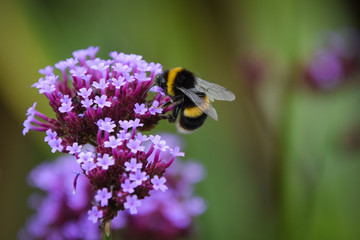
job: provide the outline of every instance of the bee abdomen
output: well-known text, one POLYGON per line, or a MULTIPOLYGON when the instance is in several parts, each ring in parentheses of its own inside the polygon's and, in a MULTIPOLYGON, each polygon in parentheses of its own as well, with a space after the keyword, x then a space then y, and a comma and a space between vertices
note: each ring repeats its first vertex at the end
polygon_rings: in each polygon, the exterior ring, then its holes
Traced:
POLYGON ((183 114, 187 117, 191 118, 195 118, 200 117, 203 113, 205 111, 209 108, 210 101, 208 97, 206 95, 202 95, 204 96, 200 96, 204 99, 204 101, 201 105, 197 106, 190 100, 186 100, 185 98, 185 107, 183 111, 183 114))
POLYGON ((192 132, 201 126, 202 126, 207 117, 207 115, 199 110, 201 113, 199 116, 195 117, 190 117, 185 115, 185 110, 187 109, 184 109, 184 111, 181 115, 177 125, 179 132, 184 133, 190 133, 192 132))
POLYGON ((202 111, 196 106, 192 106, 194 107, 188 107, 184 109, 184 113, 182 113, 186 116, 184 117, 192 118, 196 118, 201 116, 202 114, 203 116, 203 111, 202 111))

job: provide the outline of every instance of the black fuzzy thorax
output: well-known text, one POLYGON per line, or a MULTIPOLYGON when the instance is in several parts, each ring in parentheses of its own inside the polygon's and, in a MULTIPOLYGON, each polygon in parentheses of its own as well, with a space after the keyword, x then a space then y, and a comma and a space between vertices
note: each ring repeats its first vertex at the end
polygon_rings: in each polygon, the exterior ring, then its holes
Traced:
POLYGON ((193 73, 185 69, 182 69, 182 70, 178 72, 175 78, 174 84, 175 89, 177 88, 175 87, 180 87, 188 89, 193 88, 194 88, 195 84, 195 77, 193 73))

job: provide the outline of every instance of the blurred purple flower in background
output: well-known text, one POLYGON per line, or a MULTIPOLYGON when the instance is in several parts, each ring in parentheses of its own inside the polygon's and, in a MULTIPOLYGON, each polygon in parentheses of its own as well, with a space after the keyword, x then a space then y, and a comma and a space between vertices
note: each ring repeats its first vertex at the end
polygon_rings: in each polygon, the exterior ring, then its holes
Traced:
POLYGON ((177 147, 170 148, 160 136, 145 136, 137 131, 153 129, 160 119, 164 118, 163 114, 171 110, 172 106, 163 109, 159 107, 171 99, 158 91, 150 101, 146 100, 147 91, 152 84, 155 76, 163 71, 161 65, 144 61, 141 56, 114 52, 110 53, 111 59, 106 60, 95 58, 98 48, 90 47, 87 49, 75 51, 72 58, 59 62, 54 66, 61 71, 62 79, 53 72, 53 67, 49 66, 38 71, 46 76, 40 78, 38 82, 32 85, 49 99, 50 105, 55 113, 55 118, 50 118, 35 110, 36 102, 27 112, 27 118, 24 123, 24 135, 30 130, 45 131, 47 135, 44 140, 48 143, 53 153, 57 151, 74 155, 83 173, 90 181, 93 188, 97 193, 93 207, 88 211, 90 220, 95 222, 99 219, 102 226, 117 215, 118 211, 128 209, 135 214, 143 199, 154 189, 164 190, 166 187, 162 185, 166 181, 163 174, 177 156, 185 156, 177 147), (128 164, 135 165, 136 171, 129 169, 128 164), (168 151, 168 155, 161 155, 168 151), (90 148, 86 144, 92 144, 90 148), (154 157, 149 158, 153 153, 154 157))
POLYGON ((352 77, 354 73, 356 73, 359 65, 360 55, 360 40, 359 33, 354 29, 350 28, 335 32, 330 32, 325 35, 325 39, 311 57, 305 67, 305 72, 306 80, 314 89, 331 89, 352 77))
POLYGON ((88 180, 83 176, 79 176, 77 183, 76 194, 73 194, 73 180, 77 173, 75 172, 81 170, 79 165, 76 161, 76 158, 72 156, 64 156, 59 158, 54 162, 46 162, 38 166, 32 170, 28 177, 28 181, 30 185, 40 189, 46 193, 45 196, 38 193, 31 195, 28 201, 30 206, 37 211, 27 222, 25 227, 19 234, 19 239, 96 239, 96 236, 100 236, 100 231, 96 224, 94 224, 88 220, 87 211, 91 208, 91 204, 94 194, 91 186, 88 180))
MULTIPOLYGON (((44 191, 47 195, 33 194, 29 199, 30 206, 37 211, 27 222, 25 227, 19 233, 19 239, 100 239, 100 229, 96 223, 98 219, 102 217, 102 213, 95 206, 91 208, 91 201, 95 200, 105 206, 111 196, 106 188, 94 192, 88 179, 77 173, 81 170, 74 156, 67 156, 58 158, 55 162, 46 162, 35 168, 29 175, 29 184, 44 191), (75 195, 73 193, 73 182, 74 176, 78 176, 75 195)), ((205 201, 200 197, 194 195, 194 185, 204 179, 205 171, 202 165, 193 161, 180 162, 176 161, 160 179, 154 177, 153 180, 160 189, 165 186, 161 179, 166 179, 167 191, 160 191, 152 190, 150 198, 146 198, 139 203, 136 195, 128 195, 125 208, 129 208, 129 212, 120 212, 113 220, 111 224, 113 238, 128 239, 148 239, 169 240, 193 235, 194 218, 202 214, 206 209, 205 201), (130 211, 137 211, 137 215, 132 215, 130 211)), ((180 140, 171 135, 164 134, 163 137, 170 146, 180 145, 180 140)), ((130 186, 130 181, 126 180, 123 189, 132 189, 136 186, 130 186)), ((169 152, 162 152, 163 158, 170 154, 169 152)), ((156 154, 154 151, 149 158, 154 159, 156 154)), ((147 144, 148 149, 151 144, 147 144)))

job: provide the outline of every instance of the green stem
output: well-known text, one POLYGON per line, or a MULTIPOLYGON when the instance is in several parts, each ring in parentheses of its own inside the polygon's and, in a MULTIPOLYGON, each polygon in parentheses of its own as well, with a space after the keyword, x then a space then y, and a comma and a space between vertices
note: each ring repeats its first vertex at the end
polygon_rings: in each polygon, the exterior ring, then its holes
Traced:
POLYGON ((102 238, 100 239, 105 240, 110 240, 112 239, 111 234, 111 221, 107 221, 104 225, 102 229, 103 229, 102 238))

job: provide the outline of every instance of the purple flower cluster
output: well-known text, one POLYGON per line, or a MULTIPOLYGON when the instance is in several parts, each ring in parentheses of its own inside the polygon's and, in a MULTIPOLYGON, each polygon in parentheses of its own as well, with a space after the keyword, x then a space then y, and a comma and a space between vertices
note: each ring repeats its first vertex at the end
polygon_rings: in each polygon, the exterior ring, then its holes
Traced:
MULTIPOLYGON (((100 239, 100 231, 97 224, 92 224, 104 215, 98 208, 108 205, 113 196, 107 187, 94 192, 90 183, 84 176, 77 173, 80 169, 74 156, 60 157, 54 163, 44 163, 33 170, 29 176, 30 184, 46 192, 47 196, 34 195, 29 198, 32 207, 37 211, 35 215, 28 219, 26 226, 19 234, 20 239, 100 239), (73 184, 72 179, 78 175, 76 190, 76 194, 73 194, 73 184), (93 199, 99 204, 91 208, 91 199, 93 199)), ((192 234, 193 218, 202 214, 206 209, 206 204, 202 198, 194 195, 194 185, 202 180, 204 176, 204 169, 202 165, 196 162, 183 162, 175 161, 161 178, 156 175, 151 180, 153 187, 150 198, 143 199, 140 206, 136 195, 127 195, 127 200, 124 205, 129 211, 120 212, 113 220, 111 226, 113 237, 118 236, 122 239, 176 239, 192 234), (136 215, 130 214, 136 210, 136 215)), ((121 185, 123 192, 133 193, 136 188, 136 181, 127 180, 121 185)), ((133 160, 126 163, 126 172, 136 172, 143 166, 133 160)), ((180 145, 179 140, 171 135, 162 135, 162 139, 166 140, 170 146, 180 145)), ((160 153, 164 158, 171 157, 170 151, 160 153)), ((156 153, 155 150, 149 157, 150 161, 155 161, 156 153)))
POLYGON ((35 193, 31 195, 28 201, 30 205, 36 212, 33 216, 28 219, 24 229, 19 232, 19 238, 24 240, 33 239, 96 239, 101 233, 97 226, 90 222, 86 213, 91 206, 91 202, 94 194, 91 186, 86 178, 82 176, 78 177, 76 194, 73 194, 73 178, 79 173, 75 172, 81 170, 74 157, 70 156, 64 156, 59 158, 54 162, 47 162, 38 166, 29 174, 28 179, 29 184, 44 191, 46 195, 35 193))
MULTIPOLYGON (((162 72, 162 65, 153 63, 148 63, 139 55, 110 52, 111 59, 105 60, 95 57, 99 47, 89 47, 88 49, 75 51, 72 58, 58 62, 54 67, 60 71, 62 77, 55 74, 53 66, 48 66, 39 71, 43 76, 32 86, 38 89, 40 94, 44 94, 50 100, 50 104, 57 118, 50 118, 35 110, 36 103, 28 110, 23 132, 24 136, 29 130, 46 131, 50 129, 57 134, 57 138, 62 138, 61 146, 70 146, 74 143, 83 144, 96 140, 98 129, 95 123, 101 119, 109 118, 116 123, 120 120, 133 120, 137 117, 143 124, 140 128, 146 130, 153 128, 161 118, 161 114, 168 112, 170 108, 163 109, 159 107, 170 99, 162 93, 160 88, 152 88, 157 93, 150 101, 146 100, 147 95, 146 91, 152 84, 155 76, 162 72)), ((116 131, 120 128, 116 126, 116 131)))
POLYGON ((113 226, 123 227, 113 234, 119 235, 120 239, 139 240, 166 240, 181 239, 192 235, 193 218, 202 214, 206 209, 205 201, 200 197, 194 195, 194 185, 202 180, 204 176, 204 169, 202 165, 196 162, 191 161, 185 162, 181 162, 177 161, 172 165, 164 175, 166 177, 167 191, 158 191, 151 193, 151 198, 147 198, 142 201, 142 205, 139 207, 137 215, 132 215, 122 211, 113 221, 113 226))
POLYGON ((319 48, 315 52, 305 67, 305 74, 307 82, 313 87, 317 89, 330 89, 349 79, 357 70, 359 65, 360 41, 359 33, 352 29, 344 29, 346 30, 335 32, 331 32, 325 36, 325 40, 319 48))
POLYGON ((28 117, 25 121, 23 135, 30 129, 47 132, 44 141, 48 143, 53 153, 57 151, 74 155, 83 173, 89 180, 96 193, 94 206, 88 212, 90 221, 97 222, 100 218, 102 225, 114 218, 120 210, 129 209, 130 213, 135 214, 143 198, 149 195, 149 191, 155 189, 164 190, 166 180, 162 175, 171 164, 177 156, 184 156, 178 147, 170 148, 160 136, 145 136, 138 131, 152 129, 167 111, 171 110, 171 106, 164 109, 160 107, 170 99, 157 89, 153 90, 158 93, 150 100, 146 100, 147 90, 153 82, 155 76, 163 70, 160 64, 148 63, 140 56, 132 54, 128 55, 115 52, 110 53, 112 59, 104 60, 94 57, 99 48, 89 47, 88 49, 75 51, 72 58, 60 62, 54 65, 61 71, 62 81, 53 71, 53 67, 49 66, 39 71, 43 76, 33 86, 48 98, 56 117, 50 118, 35 110, 36 102, 27 112, 28 117), (164 152, 170 152, 169 156, 165 158, 159 155, 164 152), (154 158, 148 159, 154 152, 154 158), (145 149, 145 144, 150 146, 145 149))

